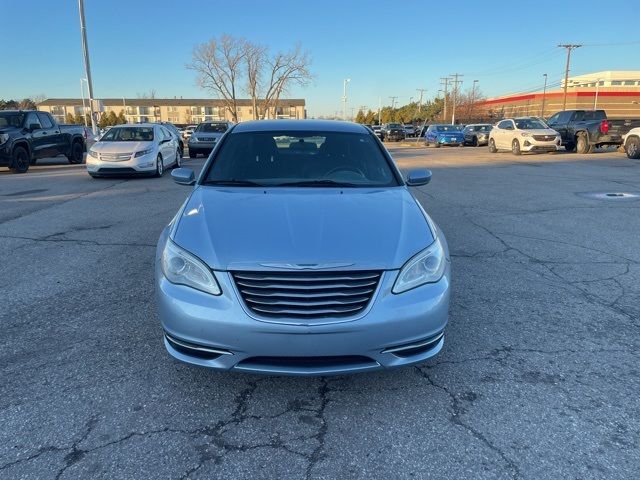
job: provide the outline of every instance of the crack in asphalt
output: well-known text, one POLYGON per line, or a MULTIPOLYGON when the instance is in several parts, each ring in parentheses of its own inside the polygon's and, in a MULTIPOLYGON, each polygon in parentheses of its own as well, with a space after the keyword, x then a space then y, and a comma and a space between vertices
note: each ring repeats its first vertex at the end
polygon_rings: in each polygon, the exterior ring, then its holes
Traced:
POLYGON ((414 369, 420 377, 425 379, 432 386, 444 392, 449 397, 451 406, 451 414, 449 418, 450 423, 458 426, 468 431, 473 437, 499 456, 505 464, 506 468, 511 472, 511 477, 515 480, 521 478, 520 468, 515 461, 508 457, 504 451, 492 442, 481 432, 476 428, 470 425, 463 420, 463 416, 467 413, 467 409, 460 400, 458 396, 447 387, 443 385, 436 383, 427 372, 431 367, 425 366, 415 366, 414 369))
POLYGON ((7 235, 0 235, 0 238, 23 240, 37 242, 60 243, 69 243, 77 245, 104 246, 126 246, 147 247, 151 247, 155 248, 157 245, 155 244, 123 242, 100 242, 92 240, 57 238, 48 238, 50 237, 60 235, 59 232, 55 234, 52 234, 45 237, 31 237, 7 235))

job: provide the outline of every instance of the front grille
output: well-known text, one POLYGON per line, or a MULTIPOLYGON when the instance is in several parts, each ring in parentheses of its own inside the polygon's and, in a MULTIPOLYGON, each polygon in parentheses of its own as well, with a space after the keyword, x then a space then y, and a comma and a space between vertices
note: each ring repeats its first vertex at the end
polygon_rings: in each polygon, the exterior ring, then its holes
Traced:
POLYGON ((306 319, 332 317, 349 317, 357 314, 367 307, 376 289, 381 275, 380 271, 302 271, 271 272, 232 272, 233 278, 245 303, 250 310, 261 316, 281 318, 302 318, 306 319))
POLYGON ((556 136, 552 135, 534 135, 533 138, 537 141, 551 141, 555 140, 556 136))
POLYGON ((100 153, 100 159, 104 161, 125 161, 130 159, 132 155, 132 153, 120 153, 116 154, 106 153, 100 153))
POLYGON ((134 168, 128 167, 108 167, 104 168, 99 168, 96 173, 103 174, 120 174, 137 173, 137 172, 134 168))

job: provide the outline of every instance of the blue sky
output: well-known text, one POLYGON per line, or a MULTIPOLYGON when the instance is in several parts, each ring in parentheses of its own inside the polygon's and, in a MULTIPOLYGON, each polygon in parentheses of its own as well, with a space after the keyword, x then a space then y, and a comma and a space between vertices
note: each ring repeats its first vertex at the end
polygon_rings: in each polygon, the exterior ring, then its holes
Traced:
MULTIPOLYGON (((341 110, 342 80, 349 76, 349 105, 376 108, 380 97, 386 105, 394 94, 401 105, 418 96, 416 88, 427 88, 426 97, 433 97, 439 88, 439 78, 455 72, 464 74, 462 88, 469 88, 475 78, 485 97, 542 87, 542 73, 548 73, 550 83, 563 77, 565 52, 555 46, 559 43, 582 43, 586 46, 574 52, 571 72, 579 74, 602 70, 640 70, 640 34, 637 17, 637 0, 607 3, 600 0, 581 0, 579 9, 574 2, 538 0, 534 3, 514 0, 441 2, 356 0, 295 1, 291 0, 243 1, 84 0, 96 97, 132 97, 155 88, 158 97, 199 97, 209 95, 195 86, 194 74, 183 66, 190 61, 192 46, 224 33, 244 37, 276 49, 288 49, 298 42, 311 53, 316 80, 309 88, 292 90, 290 96, 306 98, 310 115, 329 114, 341 110)), ((73 0, 1 0, 3 40, 0 98, 19 98, 40 94, 50 97, 79 97, 79 79, 83 74, 77 2, 73 0), (29 21, 5 21, 27 17, 29 21)))

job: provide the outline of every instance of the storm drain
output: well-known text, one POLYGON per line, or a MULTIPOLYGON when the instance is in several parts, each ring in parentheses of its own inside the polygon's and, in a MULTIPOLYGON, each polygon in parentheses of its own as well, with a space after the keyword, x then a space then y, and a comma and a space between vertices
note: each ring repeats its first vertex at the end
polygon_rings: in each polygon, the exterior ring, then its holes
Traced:
POLYGON ((576 194, 582 197, 600 200, 621 200, 623 201, 636 200, 640 199, 640 192, 581 192, 576 194))

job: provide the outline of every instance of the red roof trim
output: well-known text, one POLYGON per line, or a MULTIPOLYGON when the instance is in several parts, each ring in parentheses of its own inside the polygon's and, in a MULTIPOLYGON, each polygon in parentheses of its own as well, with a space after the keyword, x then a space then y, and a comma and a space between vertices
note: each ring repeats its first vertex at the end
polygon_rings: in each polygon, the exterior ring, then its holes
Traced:
MULTIPOLYGON (((526 100, 542 99, 543 95, 542 93, 533 93, 531 94, 527 94, 508 97, 502 97, 490 99, 480 102, 479 105, 488 105, 515 102, 526 100)), ((634 91, 598 91, 598 97, 640 97, 640 90, 634 91)), ((576 97, 595 97, 595 90, 591 91, 567 92, 567 98, 576 97)), ((561 91, 559 92, 548 92, 545 98, 561 97, 565 94, 561 91)))

